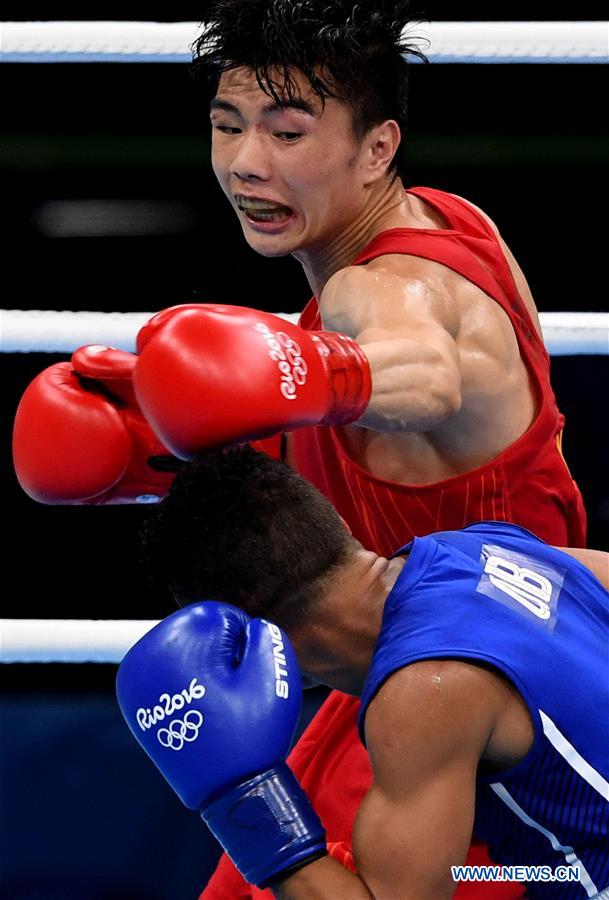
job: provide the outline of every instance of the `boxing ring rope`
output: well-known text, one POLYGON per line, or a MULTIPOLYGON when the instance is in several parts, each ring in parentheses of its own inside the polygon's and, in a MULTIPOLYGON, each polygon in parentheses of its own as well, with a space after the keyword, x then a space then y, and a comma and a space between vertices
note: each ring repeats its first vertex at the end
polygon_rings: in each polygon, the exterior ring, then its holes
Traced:
POLYGON ((0 663, 119 663, 129 648, 146 633, 157 624, 157 620, 84 620, 62 619, 0 619, 0 663))
MULTIPOLYGON (((591 21, 512 22, 452 22, 414 23, 407 27, 406 36, 435 63, 604 63, 608 62, 607 22, 591 21)), ((156 62, 183 63, 192 60, 189 47, 201 30, 197 22, 174 22, 68 21, 20 22, 0 22, 1 36, 0 61, 9 62, 130 62, 156 62)))
MULTIPOLYGON (((136 333, 154 313, 150 312, 133 313, 111 312, 18 310, 0 309, 0 351, 7 353, 29 352, 50 353, 72 353, 77 347, 89 344, 100 344, 134 352, 136 333)), ((545 343, 551 355, 609 355, 609 313, 585 312, 541 312, 540 319, 545 343)), ((293 322, 297 322, 298 314, 278 313, 281 318, 293 322)))

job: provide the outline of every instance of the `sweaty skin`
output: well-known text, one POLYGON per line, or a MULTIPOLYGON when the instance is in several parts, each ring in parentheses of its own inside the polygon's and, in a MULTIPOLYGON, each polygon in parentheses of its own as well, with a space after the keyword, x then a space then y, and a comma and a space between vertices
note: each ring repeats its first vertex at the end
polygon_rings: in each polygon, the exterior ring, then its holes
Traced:
MULTIPOLYGON (((397 124, 390 119, 371 129, 362 139, 355 138, 348 109, 332 97, 322 106, 300 74, 294 73, 302 94, 295 106, 275 104, 259 87, 250 69, 238 68, 223 74, 212 107, 212 165, 220 184, 236 212, 249 245, 265 256, 293 255, 301 264, 319 302, 324 329, 344 332, 361 343, 371 365, 373 392, 368 409, 358 423, 344 428, 351 457, 375 475, 394 482, 425 484, 464 473, 488 462, 525 432, 536 416, 535 399, 510 321, 497 303, 461 275, 435 262, 406 255, 386 255, 359 267, 350 263, 375 235, 390 228, 440 229, 446 226, 440 215, 421 199, 409 194, 387 170, 401 140, 397 124)), ((538 319, 526 280, 506 245, 502 245, 517 285, 537 327, 538 319)))

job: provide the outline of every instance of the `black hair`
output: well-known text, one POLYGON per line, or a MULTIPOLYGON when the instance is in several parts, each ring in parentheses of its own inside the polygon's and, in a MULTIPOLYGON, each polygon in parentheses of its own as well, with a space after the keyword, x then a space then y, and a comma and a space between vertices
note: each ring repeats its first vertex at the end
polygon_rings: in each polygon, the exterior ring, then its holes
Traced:
POLYGON ((146 521, 141 533, 142 560, 156 586, 168 588, 180 606, 203 600, 216 600, 238 606, 251 615, 268 617, 283 627, 298 624, 313 602, 320 597, 325 579, 347 556, 353 541, 329 501, 284 463, 246 446, 202 453, 184 465, 177 475, 166 497, 146 521))
MULTIPOLYGON (((410 56, 425 61, 425 55, 404 37, 404 29, 411 20, 409 0, 368 0, 364 2, 317 0, 212 0, 203 22, 204 30, 193 46, 193 72, 205 71, 216 88, 222 72, 242 66, 252 69, 262 90, 279 104, 291 101, 299 95, 291 70, 296 69, 303 73, 323 105, 327 97, 333 97, 347 104, 351 109, 354 134, 359 140, 373 127, 387 119, 396 119, 403 136, 406 130, 410 56)), ((390 167, 405 179, 403 154, 397 153, 390 167)))

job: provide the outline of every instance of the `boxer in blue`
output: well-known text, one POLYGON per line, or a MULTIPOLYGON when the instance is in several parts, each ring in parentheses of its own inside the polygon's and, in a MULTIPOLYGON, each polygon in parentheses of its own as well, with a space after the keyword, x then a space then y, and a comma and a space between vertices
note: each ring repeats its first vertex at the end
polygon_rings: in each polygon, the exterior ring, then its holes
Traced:
POLYGON ((463 862, 473 831, 488 842, 496 862, 526 868, 529 897, 609 898, 609 555, 594 551, 553 548, 520 527, 494 521, 418 538, 387 559, 365 549, 349 534, 329 503, 288 467, 248 448, 208 453, 186 465, 146 528, 143 547, 153 573, 184 607, 152 630, 125 656, 117 679, 119 702, 131 730, 187 806, 198 809, 244 876, 283 899, 444 898, 455 892, 454 868, 463 862), (375 781, 358 814, 354 834, 355 871, 334 847, 327 853, 323 827, 285 761, 298 716, 301 687, 299 665, 305 676, 361 697, 360 730, 371 760, 375 781))

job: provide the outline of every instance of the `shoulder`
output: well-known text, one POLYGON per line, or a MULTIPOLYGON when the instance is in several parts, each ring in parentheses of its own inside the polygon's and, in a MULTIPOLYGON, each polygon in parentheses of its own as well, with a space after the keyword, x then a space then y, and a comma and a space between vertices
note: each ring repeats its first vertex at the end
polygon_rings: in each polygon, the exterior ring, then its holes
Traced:
POLYGON ((605 589, 609 591, 609 553, 597 550, 580 548, 554 548, 572 557, 584 566, 592 573, 605 589))
POLYGON ((458 754, 482 757, 500 715, 505 698, 505 688, 502 678, 484 666, 456 660, 431 659, 415 663, 398 670, 385 681, 370 704, 365 719, 366 742, 374 766, 381 769, 395 765, 395 748, 400 747, 400 758, 418 766, 435 765, 458 754))
POLYGON ((449 295, 453 286, 451 282, 454 274, 451 270, 432 259, 408 254, 409 253, 385 253, 363 264, 345 266, 333 274, 326 284, 321 294, 322 299, 339 290, 364 285, 388 285, 393 283, 412 287, 415 291, 449 295))
POLYGON ((450 333, 455 335, 459 326, 459 308, 446 281, 444 272, 439 271, 442 267, 423 259, 392 254, 379 257, 365 265, 351 265, 337 271, 328 281, 320 295, 320 308, 325 325, 340 331, 350 321, 356 332, 371 325, 387 323, 420 321, 438 325, 450 333))

